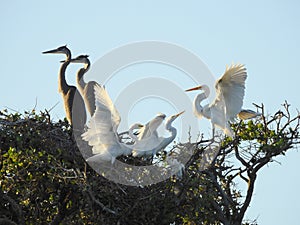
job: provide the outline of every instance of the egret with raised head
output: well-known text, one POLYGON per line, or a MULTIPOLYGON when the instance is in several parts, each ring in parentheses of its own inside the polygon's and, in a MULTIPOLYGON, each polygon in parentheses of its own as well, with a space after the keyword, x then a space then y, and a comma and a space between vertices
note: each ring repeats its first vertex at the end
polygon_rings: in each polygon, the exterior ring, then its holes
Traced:
MULTIPOLYGON (((131 154, 133 148, 139 142, 138 138, 135 139, 135 143, 133 145, 129 145, 121 142, 118 135, 117 130, 119 126, 121 119, 119 113, 114 105, 105 88, 99 85, 95 85, 95 94, 96 110, 94 114, 88 123, 88 128, 86 132, 82 134, 82 139, 88 142, 89 145, 92 146, 92 151, 95 155, 87 159, 88 162, 109 161, 113 164, 115 160, 118 156, 131 154)), ((138 123, 130 126, 129 133, 133 133, 133 130, 140 129, 142 125, 138 123)), ((142 147, 147 148, 147 142, 144 142, 144 146, 138 145, 142 147)), ((154 123, 155 125, 158 123, 154 123)), ((150 126, 150 130, 152 129, 150 126)))
MULTIPOLYGON (((175 138, 177 134, 177 130, 176 128, 172 126, 172 124, 176 118, 177 118, 185 112, 183 111, 179 113, 171 116, 166 119, 165 126, 166 130, 171 133, 171 136, 167 137, 159 137, 157 131, 158 126, 153 128, 156 128, 154 129, 148 128, 149 130, 148 132, 147 129, 147 125, 145 125, 145 130, 147 130, 143 133, 147 133, 148 135, 141 136, 138 140, 139 140, 134 147, 134 149, 132 153, 134 157, 149 156, 154 156, 161 150, 165 149, 175 138)), ((153 120, 148 123, 149 125, 154 124, 153 120)), ((159 125, 162 123, 160 121, 159 125)))

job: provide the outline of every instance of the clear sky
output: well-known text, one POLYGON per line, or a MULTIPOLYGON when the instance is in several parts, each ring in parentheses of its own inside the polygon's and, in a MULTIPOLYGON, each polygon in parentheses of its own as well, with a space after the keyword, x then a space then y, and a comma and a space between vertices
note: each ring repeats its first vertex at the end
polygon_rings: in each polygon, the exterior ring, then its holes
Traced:
MULTIPOLYGON (((0 26, 1 30, 0 55, 1 68, 0 109, 8 108, 22 112, 33 108, 37 102, 37 110, 48 109, 60 102, 51 112, 54 119, 62 118, 64 114, 61 96, 57 92, 57 73, 62 56, 43 56, 41 52, 67 43, 74 55, 85 53, 89 54, 92 63, 112 49, 133 42, 147 40, 165 41, 179 45, 193 52, 206 63, 212 73, 218 78, 223 72, 227 63, 238 62, 245 64, 248 72, 244 102, 245 107, 252 107, 252 103, 264 103, 269 114, 275 112, 285 100, 292 104, 294 114, 299 106, 298 96, 300 79, 299 71, 300 33, 300 2, 295 0, 279 1, 214 1, 95 1, 16 1, 1 1, 0 26)), ((247 214, 247 218, 257 218, 259 223, 267 225, 296 224, 300 208, 299 185, 299 152, 295 150, 280 158, 281 165, 273 163, 260 172, 252 203, 247 214)), ((67 72, 73 75, 79 67, 73 64, 67 72)), ((113 83, 106 87, 114 94, 117 90, 113 83)), ((68 81, 74 84, 74 77, 68 76, 68 81)), ((144 109, 146 114, 146 108, 137 107, 136 111, 144 109)))

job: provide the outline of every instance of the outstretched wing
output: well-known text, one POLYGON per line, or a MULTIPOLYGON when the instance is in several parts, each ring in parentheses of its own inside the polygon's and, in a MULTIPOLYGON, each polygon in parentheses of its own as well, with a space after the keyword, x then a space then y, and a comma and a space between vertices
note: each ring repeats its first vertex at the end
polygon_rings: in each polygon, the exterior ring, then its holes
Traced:
MULTIPOLYGON (((90 146, 93 146, 93 154, 105 154, 112 149, 116 150, 120 149, 121 152, 120 144, 118 140, 117 132, 116 131, 120 122, 120 117, 118 112, 115 108, 108 94, 104 88, 98 84, 94 86, 95 91, 96 109, 95 113, 90 120, 88 124, 88 130, 84 133, 82 135, 83 140, 87 141, 90 146)), ((118 154, 117 152, 109 152, 113 155, 118 154)))
POLYGON ((103 109, 110 111, 111 121, 114 132, 117 133, 117 129, 120 123, 121 119, 119 113, 115 107, 105 88, 97 84, 95 84, 95 91, 96 105, 96 109, 97 107, 101 110, 105 110, 103 109))
POLYGON ((151 136, 153 136, 157 138, 158 136, 157 130, 158 128, 162 123, 165 117, 165 114, 159 113, 157 116, 146 124, 144 126, 141 130, 141 131, 138 136, 138 140, 141 140, 147 138, 151 136))
POLYGON ((95 96, 95 88, 94 90, 95 85, 100 85, 93 81, 89 81, 86 85, 83 92, 84 92, 83 95, 84 95, 86 107, 89 112, 92 117, 96 109, 95 96))
POLYGON ((217 99, 219 100, 218 104, 221 104, 221 102, 224 102, 225 109, 224 110, 227 120, 232 121, 241 110, 243 104, 243 100, 245 92, 245 83, 247 76, 246 68, 241 64, 237 64, 235 65, 231 65, 230 67, 226 67, 226 70, 224 74, 216 83, 217 99))
POLYGON ((143 126, 140 130, 140 133, 138 135, 138 140, 141 140, 147 138, 151 136, 151 134, 157 137, 158 137, 158 135, 157 130, 151 130, 150 127, 151 124, 149 123, 152 121, 149 122, 143 126))

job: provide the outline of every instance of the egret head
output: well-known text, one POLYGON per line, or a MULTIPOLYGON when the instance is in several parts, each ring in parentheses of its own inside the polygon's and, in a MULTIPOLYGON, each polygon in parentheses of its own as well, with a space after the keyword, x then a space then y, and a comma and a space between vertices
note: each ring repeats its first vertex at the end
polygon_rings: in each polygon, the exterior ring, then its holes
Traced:
POLYGON ((166 118, 166 115, 162 113, 158 113, 156 117, 163 120, 166 118))
POLYGON ((131 130, 132 131, 134 135, 139 135, 140 131, 140 130, 145 126, 139 123, 134 123, 136 124, 131 125, 129 129, 129 132, 131 130), (136 130, 138 131, 135 131, 136 130))
POLYGON ((210 93, 209 87, 206 85, 199 85, 201 86, 196 86, 196 87, 185 90, 187 92, 198 90, 202 90, 205 94, 206 97, 208 97, 210 93))
POLYGON ((136 124, 131 125, 129 129, 131 130, 140 129, 144 127, 145 126, 139 123, 134 123, 136 124))
POLYGON ((168 118, 166 123, 171 123, 177 118, 185 112, 186 111, 183 111, 179 113, 171 116, 169 117, 168 118))

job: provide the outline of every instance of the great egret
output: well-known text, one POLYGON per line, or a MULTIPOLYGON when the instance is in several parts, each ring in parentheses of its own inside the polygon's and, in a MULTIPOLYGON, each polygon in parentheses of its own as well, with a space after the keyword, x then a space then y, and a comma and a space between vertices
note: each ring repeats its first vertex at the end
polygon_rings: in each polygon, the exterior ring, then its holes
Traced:
MULTIPOLYGON (((136 123, 134 124, 129 128, 128 132, 128 136, 134 141, 138 141, 138 134, 137 136, 135 130, 140 130, 145 126, 139 123, 136 123)), ((125 131, 124 133, 126 133, 125 131)))
MULTIPOLYGON (((88 128, 86 132, 81 135, 83 140, 87 141, 90 146, 92 146, 92 150, 95 155, 87 159, 88 162, 103 161, 109 161, 113 164, 115 160, 118 156, 131 154, 132 150, 137 142, 137 138, 135 143, 131 145, 126 144, 119 141, 119 137, 117 131, 121 119, 119 114, 107 92, 104 87, 99 85, 95 85, 94 88, 95 92, 96 110, 94 114, 88 123, 88 128)), ((129 133, 131 133, 136 129, 140 129, 142 125, 137 123, 130 127, 129 133)), ((145 145, 147 144, 145 141, 145 145)))
MULTIPOLYGON (((171 116, 166 119, 165 127, 167 131, 171 132, 171 136, 166 138, 164 137, 158 137, 158 135, 156 129, 159 127, 157 126, 155 130, 153 129, 149 128, 150 132, 146 132, 149 134, 147 137, 140 138, 138 139, 139 141, 134 145, 134 149, 131 154, 135 157, 148 156, 152 156, 156 155, 157 152, 163 149, 169 145, 175 138, 177 134, 177 129, 172 126, 172 122, 177 118, 185 112, 183 111, 179 113, 171 116)), ((151 120, 150 122, 147 124, 151 124, 151 120)))
POLYGON ((62 46, 55 49, 47 51, 41 52, 44 54, 65 54, 66 58, 61 65, 58 80, 58 90, 61 94, 63 98, 66 116, 66 117, 68 121, 72 126, 75 122, 76 123, 76 127, 82 130, 86 122, 86 114, 84 102, 82 98, 78 93, 76 94, 76 92, 77 90, 75 86, 68 85, 66 81, 65 74, 67 66, 70 64, 71 56, 71 51, 66 47, 68 46, 62 46), (76 101, 74 104, 74 98, 76 101))
POLYGON ((138 140, 140 140, 148 138, 151 136, 156 137, 158 137, 157 129, 162 123, 166 116, 166 115, 162 113, 158 113, 157 116, 146 124, 144 126, 141 130, 138 135, 138 140))
POLYGON ((144 145, 145 142, 146 144, 146 141, 150 143, 154 143, 158 142, 158 135, 157 130, 158 128, 162 123, 166 116, 165 114, 159 113, 158 113, 155 118, 154 118, 150 121, 144 125, 141 125, 140 123, 140 127, 136 129, 140 130, 138 132, 134 132, 134 130, 130 130, 120 133, 119 136, 124 134, 128 134, 130 138, 134 141, 139 141, 143 140, 143 144, 141 142, 140 145, 144 145))
MULTIPOLYGON (((109 161, 113 164, 116 158, 117 157, 121 155, 127 155, 131 154, 131 150, 130 145, 126 145, 119 142, 120 146, 116 146, 116 150, 111 149, 113 148, 108 148, 107 144, 104 144, 100 142, 104 139, 99 139, 98 141, 94 142, 89 139, 90 137, 82 135, 83 139, 84 140, 88 141, 88 142, 92 147, 93 145, 93 154, 96 154, 86 159, 87 162, 98 162, 102 160, 103 161, 109 161), (118 151, 118 147, 119 149, 121 151, 118 151)), ((130 137, 134 138, 134 136, 135 136, 135 140, 137 140, 136 136, 133 133, 134 130, 139 129, 144 125, 142 125, 138 123, 132 124, 128 131, 130 137)), ((93 134, 96 135, 98 134, 93 134)))
POLYGON ((144 125, 137 136, 136 142, 135 145, 135 150, 133 151, 133 155, 134 157, 146 155, 149 155, 148 151, 150 151, 150 155, 152 154, 152 150, 155 146, 156 148, 160 142, 157 131, 158 128, 162 123, 166 116, 166 115, 162 113, 158 113, 155 118, 154 118, 144 125))
POLYGON ((83 77, 90 67, 90 60, 88 59, 88 55, 79 55, 78 57, 71 59, 71 63, 83 63, 84 67, 78 70, 76 78, 77 86, 77 87, 83 98, 87 109, 92 117, 94 113, 96 108, 95 103, 94 86, 98 83, 94 81, 90 81, 87 83, 85 82, 83 77))
MULTIPOLYGON (((233 136, 233 132, 230 126, 229 122, 233 122, 236 117, 242 110, 243 100, 245 92, 245 82, 247 75, 246 68, 241 64, 236 64, 226 68, 225 72, 222 77, 218 80, 215 85, 216 91, 216 97, 212 103, 208 105, 201 106, 201 102, 209 96, 210 92, 208 85, 203 85, 188 89, 185 91, 203 90, 203 93, 201 93, 195 97, 193 105, 194 114, 200 118, 203 116, 208 119, 210 119, 212 124, 213 137, 214 139, 215 125, 223 130, 225 134, 232 137, 233 136)), ((243 115, 246 116, 246 109, 243 115)))

